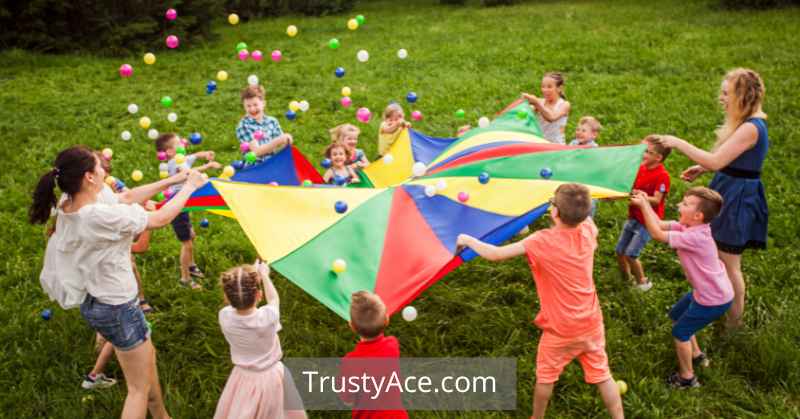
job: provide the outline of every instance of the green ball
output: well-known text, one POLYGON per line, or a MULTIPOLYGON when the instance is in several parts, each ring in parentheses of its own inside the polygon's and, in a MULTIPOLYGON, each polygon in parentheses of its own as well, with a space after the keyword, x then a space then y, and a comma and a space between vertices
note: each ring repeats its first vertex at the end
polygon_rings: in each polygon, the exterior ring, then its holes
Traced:
POLYGON ((363 25, 365 21, 365 17, 363 15, 359 15, 355 18, 359 25, 363 25))
POLYGON ((185 155, 186 153, 186 148, 183 146, 177 146, 176 149, 176 154, 180 154, 185 155))
POLYGON ((460 119, 466 118, 465 117, 465 111, 462 109, 460 109, 455 112, 455 116, 460 119))
POLYGON ((165 96, 161 98, 161 105, 167 108, 171 107, 173 103, 173 99, 172 98, 168 96, 165 96))
POLYGON ((528 115, 527 112, 520 110, 516 112, 516 115, 517 119, 523 120, 527 119, 528 115))
POLYGON ((307 179, 302 182, 302 184, 303 186, 308 187, 312 186, 312 181, 307 179))
POLYGON ((339 40, 335 38, 332 38, 329 42, 328 44, 329 48, 334 50, 339 48, 340 44, 339 40))
POLYGON ((156 200, 159 201, 159 202, 164 200, 165 198, 163 192, 159 192, 156 196, 156 200))
POLYGON ((256 154, 252 151, 249 151, 249 152, 245 154, 245 159, 247 163, 253 164, 256 162, 257 158, 256 154))
POLYGON ((244 42, 239 42, 236 46, 237 53, 238 52, 248 48, 247 44, 244 42))

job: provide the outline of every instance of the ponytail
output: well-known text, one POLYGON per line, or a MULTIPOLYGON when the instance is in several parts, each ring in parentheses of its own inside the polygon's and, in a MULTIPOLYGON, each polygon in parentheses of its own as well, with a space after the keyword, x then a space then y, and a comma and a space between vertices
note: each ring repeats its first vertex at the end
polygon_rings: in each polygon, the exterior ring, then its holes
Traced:
POLYGON ((52 209, 57 205, 55 190, 56 184, 64 194, 73 195, 80 191, 85 173, 94 171, 98 161, 94 153, 88 148, 84 146, 74 146, 61 151, 56 158, 54 167, 40 178, 33 194, 32 204, 29 209, 29 221, 33 224, 45 224, 49 218, 52 209))
POLYGON ((56 185, 56 181, 59 169, 55 168, 41 176, 34 191, 32 204, 29 209, 29 220, 31 224, 45 224, 50 217, 52 208, 56 206, 56 198, 54 189, 56 185))

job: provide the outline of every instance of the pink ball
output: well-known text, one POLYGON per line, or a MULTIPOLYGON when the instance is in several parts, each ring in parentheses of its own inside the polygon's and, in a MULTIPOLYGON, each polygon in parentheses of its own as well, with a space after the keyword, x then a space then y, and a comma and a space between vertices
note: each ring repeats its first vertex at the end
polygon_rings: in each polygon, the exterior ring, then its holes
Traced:
POLYGON ((262 139, 264 135, 263 131, 256 131, 253 135, 254 139, 256 140, 260 140, 262 139))
POLYGON ((177 11, 174 9, 171 8, 167 10, 165 14, 166 19, 172 21, 176 19, 177 17, 177 11))
POLYGON ((241 143, 240 146, 240 152, 242 153, 246 153, 250 151, 250 148, 249 143, 241 143))
POLYGON ((261 51, 260 50, 256 50, 252 52, 251 56, 254 61, 261 61, 263 57, 263 55, 261 51))
POLYGON ((371 117, 371 113, 369 109, 365 107, 361 107, 363 108, 359 108, 356 115, 358 120, 364 123, 370 122, 369 121, 371 117))
POLYGON ((168 188, 163 191, 163 194, 166 200, 170 199, 173 195, 173 190, 170 188, 168 188))
POLYGON ((273 181, 268 184, 271 186, 279 186, 278 182, 273 181))
POLYGON ((167 156, 166 152, 162 151, 160 151, 157 153, 157 157, 159 161, 165 161, 167 160, 167 156))
POLYGON ((352 102, 353 101, 349 98, 351 97, 343 96, 340 101, 342 106, 345 107, 347 107, 351 106, 352 102))
POLYGON ((185 147, 189 145, 189 141, 185 138, 181 138, 180 140, 183 146, 185 147))
POLYGON ((242 61, 246 61, 249 56, 249 52, 245 49, 241 49, 238 54, 238 58, 242 61))
POLYGON ((423 117, 422 113, 419 111, 416 110, 411 113, 412 119, 416 121, 420 121, 423 117))
POLYGON ((469 194, 466 192, 459 192, 458 196, 457 196, 459 201, 463 203, 469 200, 469 194))
POLYGON ((279 62, 282 58, 282 54, 280 50, 275 50, 271 53, 271 57, 274 62, 279 62))
POLYGON ((179 40, 177 36, 173 35, 169 35, 166 39, 166 43, 167 47, 173 49, 178 47, 179 45, 179 40))
POLYGON ((120 66, 119 71, 120 76, 126 78, 131 76, 133 72, 133 67, 128 64, 124 64, 120 66))

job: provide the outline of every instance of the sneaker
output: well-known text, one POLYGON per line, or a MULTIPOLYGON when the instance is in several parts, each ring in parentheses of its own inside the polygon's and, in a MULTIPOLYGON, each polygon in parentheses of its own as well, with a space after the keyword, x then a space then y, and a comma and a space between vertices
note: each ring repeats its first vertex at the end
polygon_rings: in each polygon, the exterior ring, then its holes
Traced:
POLYGON ((692 358, 692 362, 694 366, 698 366, 706 368, 710 366, 710 362, 709 358, 705 354, 701 352, 698 356, 692 358))
POLYGON ((681 389, 696 388, 700 387, 700 384, 696 376, 695 376, 690 379, 683 379, 677 371, 669 376, 667 380, 667 384, 676 389, 681 389))
POLYGON ((203 272, 195 265, 191 265, 189 268, 189 272, 191 276, 199 278, 203 278, 205 277, 203 272))
POLYGON ((194 289, 192 290, 202 289, 202 286, 192 279, 186 279, 180 278, 179 281, 180 285, 184 287, 194 289))
POLYGON ((645 281, 647 282, 637 284, 635 287, 639 290, 643 292, 647 292, 651 289, 653 285, 651 281, 647 280, 645 281))
POLYGON ((84 379, 81 385, 82 388, 88 390, 107 388, 112 386, 116 384, 117 380, 106 376, 102 373, 98 374, 92 379, 91 375, 87 374, 84 379))

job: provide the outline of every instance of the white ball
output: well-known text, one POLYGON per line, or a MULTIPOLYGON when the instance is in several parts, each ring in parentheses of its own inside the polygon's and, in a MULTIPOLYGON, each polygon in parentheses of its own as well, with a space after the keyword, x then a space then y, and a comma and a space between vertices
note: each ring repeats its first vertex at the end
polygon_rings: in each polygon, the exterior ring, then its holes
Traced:
POLYGON ((432 197, 435 195, 436 195, 437 190, 435 186, 433 185, 427 185, 424 190, 426 196, 431 197, 432 197))
POLYGON ((417 317, 417 310, 412 306, 406 306, 402 311, 402 318, 406 321, 410 322, 415 320, 417 317))
POLYGON ((139 110, 137 105, 132 103, 130 104, 129 104, 127 109, 130 114, 136 114, 138 111, 139 110))
POLYGON ((386 164, 391 164, 394 160, 393 156, 391 154, 387 154, 383 156, 383 162, 386 164))
POLYGON ((127 141, 131 140, 132 135, 131 134, 129 131, 126 130, 121 133, 121 138, 123 141, 127 141))
POLYGON ((299 109, 303 112, 305 112, 309 110, 310 105, 308 101, 304 100, 299 102, 299 109))
POLYGON ((437 190, 441 191, 447 188, 447 184, 445 180, 444 179, 440 179, 437 183, 436 186, 437 190))
POLYGON ((248 84, 254 86, 259 84, 259 80, 257 76, 253 74, 253 75, 248 76, 247 80, 248 84))
POLYGON ((176 113, 172 112, 167 115, 168 122, 173 122, 173 123, 177 121, 178 117, 178 116, 176 113))
POLYGON ((412 173, 414 177, 420 177, 424 175, 427 169, 425 164, 421 162, 415 162, 412 167, 412 173))
POLYGON ((490 125, 490 121, 488 117, 482 116, 484 117, 479 118, 478 123, 479 127, 481 128, 485 128, 489 126, 490 125))
POLYGON ((403 49, 399 49, 397 53, 398 58, 402 59, 406 59, 408 57, 408 53, 407 50, 403 49))
POLYGON ((368 61, 369 57, 369 53, 365 50, 359 50, 357 54, 357 58, 360 62, 364 62, 368 61))
POLYGON ((168 164, 163 162, 159 164, 159 171, 168 171, 168 164))
POLYGON ((148 137, 151 139, 157 139, 159 135, 159 132, 155 129, 150 129, 148 132, 148 137))

